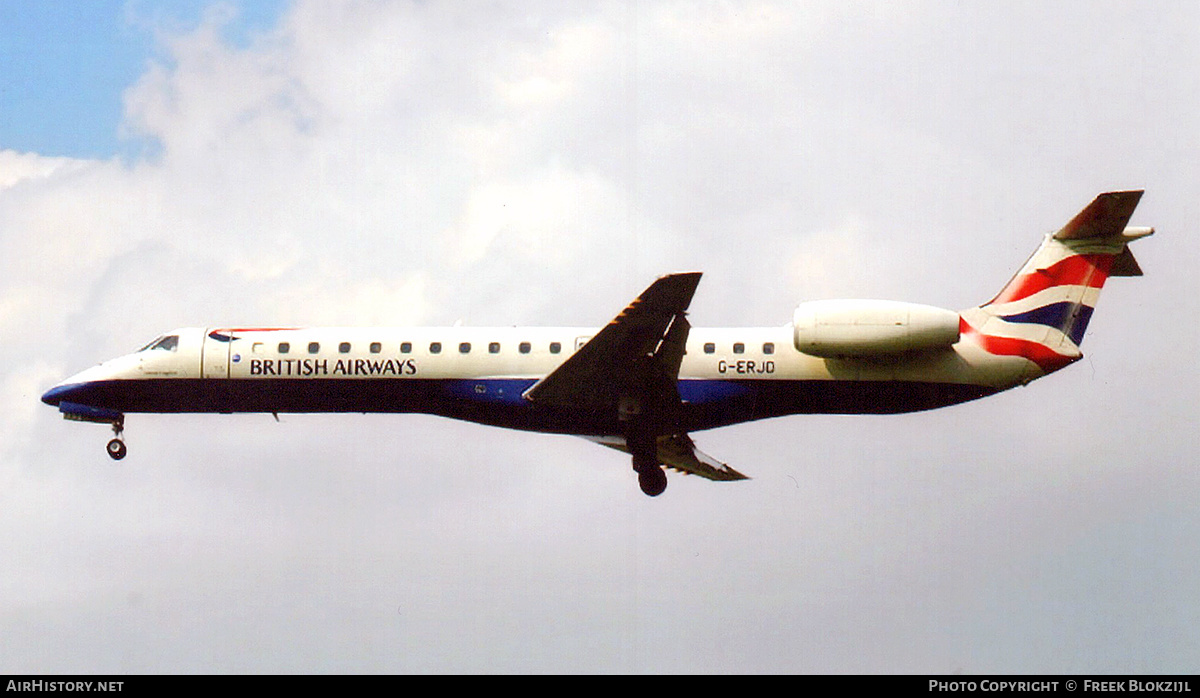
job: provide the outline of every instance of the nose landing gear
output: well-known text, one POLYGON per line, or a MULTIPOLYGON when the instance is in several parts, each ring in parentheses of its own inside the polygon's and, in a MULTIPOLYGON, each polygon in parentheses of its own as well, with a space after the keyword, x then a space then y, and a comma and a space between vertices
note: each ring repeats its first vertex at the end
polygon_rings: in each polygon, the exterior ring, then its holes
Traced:
POLYGON ((77 421, 110 425, 114 433, 115 437, 106 444, 106 451, 113 460, 122 460, 127 455, 127 448, 122 438, 125 415, 121 412, 110 408, 93 406, 65 401, 58 402, 60 412, 66 420, 77 421))
POLYGON ((127 448, 122 438, 123 430, 123 422, 114 422, 112 426, 115 437, 107 443, 106 451, 113 460, 121 460, 127 455, 127 448))
POLYGON ((108 442, 106 449, 110 457, 115 460, 120 460, 124 458, 127 453, 127 448, 122 440, 115 438, 108 442))

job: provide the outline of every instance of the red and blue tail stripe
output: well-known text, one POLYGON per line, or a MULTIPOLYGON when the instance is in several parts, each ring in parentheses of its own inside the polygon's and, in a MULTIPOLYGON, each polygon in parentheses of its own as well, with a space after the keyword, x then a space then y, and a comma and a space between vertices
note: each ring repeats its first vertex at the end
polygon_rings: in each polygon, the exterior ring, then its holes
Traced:
POLYGON ((1008 323, 1040 325, 1060 331, 1077 347, 1081 344, 1100 291, 1108 277, 1114 257, 1109 254, 1073 254, 1043 269, 1025 270, 1011 281, 995 300, 983 307, 992 315, 1008 323))
POLYGON ((1048 237, 1043 245, 994 300, 980 308, 978 314, 965 314, 962 333, 973 339, 988 353, 1003 356, 1021 356, 1033 362, 1046 373, 1059 369, 1081 358, 1080 345, 1092 315, 1099 292, 1107 278, 1112 259, 1110 254, 1078 254, 1065 242, 1048 237))
POLYGON ((1141 195, 1140 191, 1103 193, 1058 232, 1048 236, 1026 264, 992 301, 978 308, 962 313, 961 335, 977 344, 988 353, 999 356, 1018 356, 1028 359, 1047 374, 1081 358, 1080 346, 1094 311, 1101 290, 1109 276, 1141 274, 1127 248, 1127 242, 1150 233, 1152 229, 1125 229, 1126 225, 1141 195))
POLYGON ((1074 254, 1046 268, 1018 274, 988 305, 1008 303, 1026 298, 1045 290, 1057 286, 1076 285, 1100 289, 1108 278, 1114 256, 1107 254, 1074 254))

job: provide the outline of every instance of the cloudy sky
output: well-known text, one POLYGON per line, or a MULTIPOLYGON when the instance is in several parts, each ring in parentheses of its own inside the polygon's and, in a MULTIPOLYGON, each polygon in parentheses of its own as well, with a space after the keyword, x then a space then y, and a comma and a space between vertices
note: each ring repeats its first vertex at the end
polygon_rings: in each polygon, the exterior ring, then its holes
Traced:
POLYGON ((0 0, 0 620, 0 672, 1194 672, 1200 651, 1200 440, 1196 438, 1200 244, 1200 4, 1179 2, 691 2, 512 3, 307 1, 235 4, 109 0, 78 7, 0 0), (65 422, 37 397, 60 379, 181 325, 603 324, 660 273, 696 269, 706 272, 690 313, 694 325, 783 325, 801 300, 878 296, 964 309, 991 298, 1040 241, 1103 190, 1145 188, 1134 223, 1159 229, 1135 249, 1147 276, 1108 284, 1076 365, 1028 387, 953 409, 891 417, 791 417, 697 434, 700 446, 755 479, 725 484, 674 476, 664 497, 643 497, 624 456, 571 437, 519 433, 419 416, 130 416, 128 458, 116 466, 104 454, 105 426, 65 422))

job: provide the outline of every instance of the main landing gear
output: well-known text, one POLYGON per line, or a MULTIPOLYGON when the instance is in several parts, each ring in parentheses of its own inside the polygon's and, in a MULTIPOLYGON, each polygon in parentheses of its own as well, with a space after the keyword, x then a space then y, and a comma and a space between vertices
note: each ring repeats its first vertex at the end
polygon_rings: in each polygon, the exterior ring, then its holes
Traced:
POLYGON ((653 497, 660 495, 665 491, 668 483, 667 475, 664 471, 656 462, 650 465, 644 465, 640 470, 635 465, 635 469, 638 473, 638 479, 639 485, 644 494, 653 497))
POLYGON ((657 438, 651 434, 630 434, 626 440, 632 459, 633 470, 637 472, 639 485, 644 494, 653 497, 660 495, 665 491, 668 483, 666 472, 659 465, 657 449, 657 438))
POLYGON ((127 455, 127 448, 122 438, 123 432, 123 423, 115 421, 112 425, 115 437, 107 443, 106 451, 113 460, 121 460, 127 455))

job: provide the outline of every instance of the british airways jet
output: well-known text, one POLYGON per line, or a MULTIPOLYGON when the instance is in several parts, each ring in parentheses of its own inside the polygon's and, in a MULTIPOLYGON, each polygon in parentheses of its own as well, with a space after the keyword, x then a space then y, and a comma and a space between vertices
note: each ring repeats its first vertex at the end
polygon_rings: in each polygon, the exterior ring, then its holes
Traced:
POLYGON ((1152 228, 1126 226, 1142 194, 1140 190, 1103 193, 1057 232, 1047 235, 1030 259, 992 301, 960 312, 895 301, 836 300, 801 303, 788 326, 759 328, 692 329, 686 313, 701 275, 698 271, 660 277, 603 328, 187 328, 170 331, 139 350, 85 370, 50 389, 41 398, 71 420, 110 424, 115 433, 106 450, 117 461, 127 454, 122 432, 126 413, 214 413, 419 412, 516 429, 577 435, 629 454, 643 492, 655 497, 667 487, 666 467, 713 480, 741 480, 746 476, 697 449, 689 433, 752 420, 813 413, 876 414, 922 411, 977 399, 1029 382, 1081 359, 1081 342, 1103 284, 1109 276, 1138 276, 1142 273, 1127 244, 1154 232, 1152 228))

